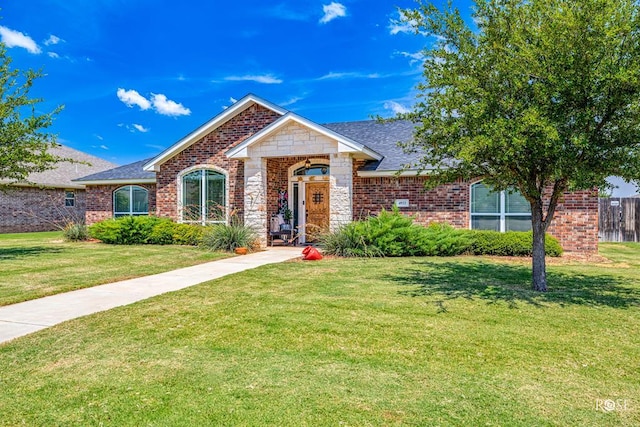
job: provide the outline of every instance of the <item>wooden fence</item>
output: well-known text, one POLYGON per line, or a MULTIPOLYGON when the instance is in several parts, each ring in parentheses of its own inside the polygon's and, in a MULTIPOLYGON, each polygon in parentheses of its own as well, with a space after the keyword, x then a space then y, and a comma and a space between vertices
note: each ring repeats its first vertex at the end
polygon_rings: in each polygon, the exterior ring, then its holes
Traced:
POLYGON ((608 242, 640 242, 640 198, 601 198, 599 201, 599 241, 608 242))

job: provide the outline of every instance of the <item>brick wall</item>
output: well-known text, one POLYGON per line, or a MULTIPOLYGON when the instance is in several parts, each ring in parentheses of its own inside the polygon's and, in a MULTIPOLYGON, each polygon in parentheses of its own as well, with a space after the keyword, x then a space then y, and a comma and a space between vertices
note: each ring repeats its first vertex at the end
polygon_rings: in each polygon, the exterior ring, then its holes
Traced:
POLYGON ((180 172, 188 168, 198 165, 214 165, 228 172, 229 180, 229 209, 242 218, 244 214, 244 165, 242 160, 228 159, 224 153, 277 119, 280 115, 259 105, 255 104, 236 116, 172 158, 162 165, 156 175, 157 179, 157 215, 178 220, 178 200, 177 177, 180 172))
MULTIPOLYGON (((396 199, 409 199, 410 208, 401 208, 400 211, 408 215, 415 215, 417 223, 426 224, 433 222, 446 222, 458 228, 469 228, 470 214, 470 183, 461 182, 440 186, 435 189, 426 191, 423 187, 426 177, 387 177, 367 178, 357 177, 356 170, 362 163, 358 162, 354 166, 354 220, 379 212, 383 208, 390 210, 396 199)), ((598 204, 597 191, 581 191, 573 193, 565 193, 555 213, 549 233, 557 238, 565 251, 589 253, 597 252, 598 236, 598 204)))
MULTIPOLYGON (((106 219, 113 218, 113 192, 126 185, 89 185, 85 187, 87 192, 86 221, 87 225, 106 219)), ((148 190, 149 194, 149 211, 152 215, 156 210, 156 184, 134 184, 148 190)))
POLYGON ((30 187, 14 187, 5 192, 0 192, 0 233, 47 231, 56 230, 69 220, 80 221, 84 218, 86 199, 85 191, 80 189, 68 190, 75 192, 75 207, 65 207, 65 189, 46 189, 30 187))
POLYGON ((558 238, 563 248, 567 251, 589 253, 597 252, 598 248, 598 199, 597 190, 591 191, 580 191, 572 193, 565 193, 558 206, 551 225, 549 229, 549 233, 558 238))
POLYGON ((358 161, 354 163, 353 190, 353 214, 354 220, 379 212, 383 208, 389 211, 393 206, 396 199, 409 199, 409 208, 399 208, 402 213, 416 216, 416 223, 427 224, 431 222, 446 222, 456 227, 463 228, 469 228, 469 185, 461 182, 444 185, 432 190, 424 190, 424 183, 428 177, 385 177, 365 178, 357 176, 357 169, 362 165, 362 161, 358 161))

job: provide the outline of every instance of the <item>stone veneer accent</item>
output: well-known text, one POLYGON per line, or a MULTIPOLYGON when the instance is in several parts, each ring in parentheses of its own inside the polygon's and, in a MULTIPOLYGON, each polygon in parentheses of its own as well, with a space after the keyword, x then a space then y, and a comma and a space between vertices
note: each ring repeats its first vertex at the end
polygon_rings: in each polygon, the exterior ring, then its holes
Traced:
POLYGON ((277 192, 280 187, 288 188, 289 167, 308 158, 319 158, 328 159, 331 171, 330 182, 330 226, 333 230, 341 224, 349 222, 352 216, 351 194, 352 190, 352 159, 348 153, 339 153, 337 141, 297 124, 290 124, 274 134, 248 148, 247 152, 249 157, 245 162, 245 206, 246 212, 245 223, 259 230, 262 244, 267 244, 268 217, 277 210, 277 192), (288 156, 283 159, 283 153, 288 156))
MULTIPOLYGON (((130 184, 118 185, 87 185, 86 190, 88 195, 85 220, 88 225, 107 219, 113 218, 113 192, 118 189, 130 184)), ((149 213, 152 214, 156 211, 156 184, 131 184, 147 189, 149 197, 149 213)))
POLYGON ((30 232, 55 230, 69 220, 81 221, 84 217, 86 204, 86 194, 84 189, 68 189, 75 192, 75 207, 65 207, 65 189, 30 187, 10 187, 5 191, 0 191, 0 233, 30 232))

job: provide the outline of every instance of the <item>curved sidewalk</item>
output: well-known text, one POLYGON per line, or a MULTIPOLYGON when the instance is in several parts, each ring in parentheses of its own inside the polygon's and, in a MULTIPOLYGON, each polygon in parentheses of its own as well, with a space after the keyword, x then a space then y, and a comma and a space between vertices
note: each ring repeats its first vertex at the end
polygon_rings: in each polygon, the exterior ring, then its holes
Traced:
POLYGON ((302 248, 298 247, 276 247, 260 252, 215 261, 158 274, 73 291, 2 307, 0 307, 0 344, 21 336, 73 319, 94 313, 129 304, 161 294, 182 289, 231 274, 273 263, 277 263, 300 257, 302 248))

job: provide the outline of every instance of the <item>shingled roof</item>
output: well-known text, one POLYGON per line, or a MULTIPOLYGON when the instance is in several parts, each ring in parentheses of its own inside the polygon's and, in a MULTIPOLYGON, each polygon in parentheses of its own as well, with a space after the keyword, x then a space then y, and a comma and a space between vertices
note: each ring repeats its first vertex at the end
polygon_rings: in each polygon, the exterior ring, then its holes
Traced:
POLYGON ((324 124, 323 126, 354 140, 383 155, 383 160, 369 162, 360 170, 382 172, 394 172, 400 170, 405 165, 410 164, 417 160, 415 155, 406 153, 397 144, 411 141, 415 127, 410 121, 403 120, 387 122, 383 122, 372 120, 366 121, 343 122, 324 124))
MULTIPOLYGON (((370 172, 396 172, 404 166, 417 160, 416 155, 407 154, 398 146, 398 142, 409 142, 413 136, 414 125, 408 121, 381 122, 373 120, 331 123, 322 125, 330 130, 360 143, 383 156, 382 160, 369 162, 360 170, 370 172)), ((156 173, 143 170, 143 166, 154 159, 150 158, 87 176, 75 181, 83 184, 138 182, 153 182, 156 173)))
POLYGON ((27 182, 15 184, 20 186, 27 185, 34 185, 52 188, 84 188, 81 184, 73 181, 76 179, 91 174, 114 168, 116 164, 97 157, 74 149, 64 145, 60 145, 49 150, 49 153, 64 158, 69 158, 82 163, 62 162, 58 163, 55 168, 43 172, 33 173, 28 176, 27 182))
POLYGON ((155 182, 155 172, 152 172, 143 170, 143 166, 154 158, 149 158, 132 163, 83 177, 75 181, 86 184, 109 183, 116 183, 129 182, 133 183, 150 182, 155 182))

